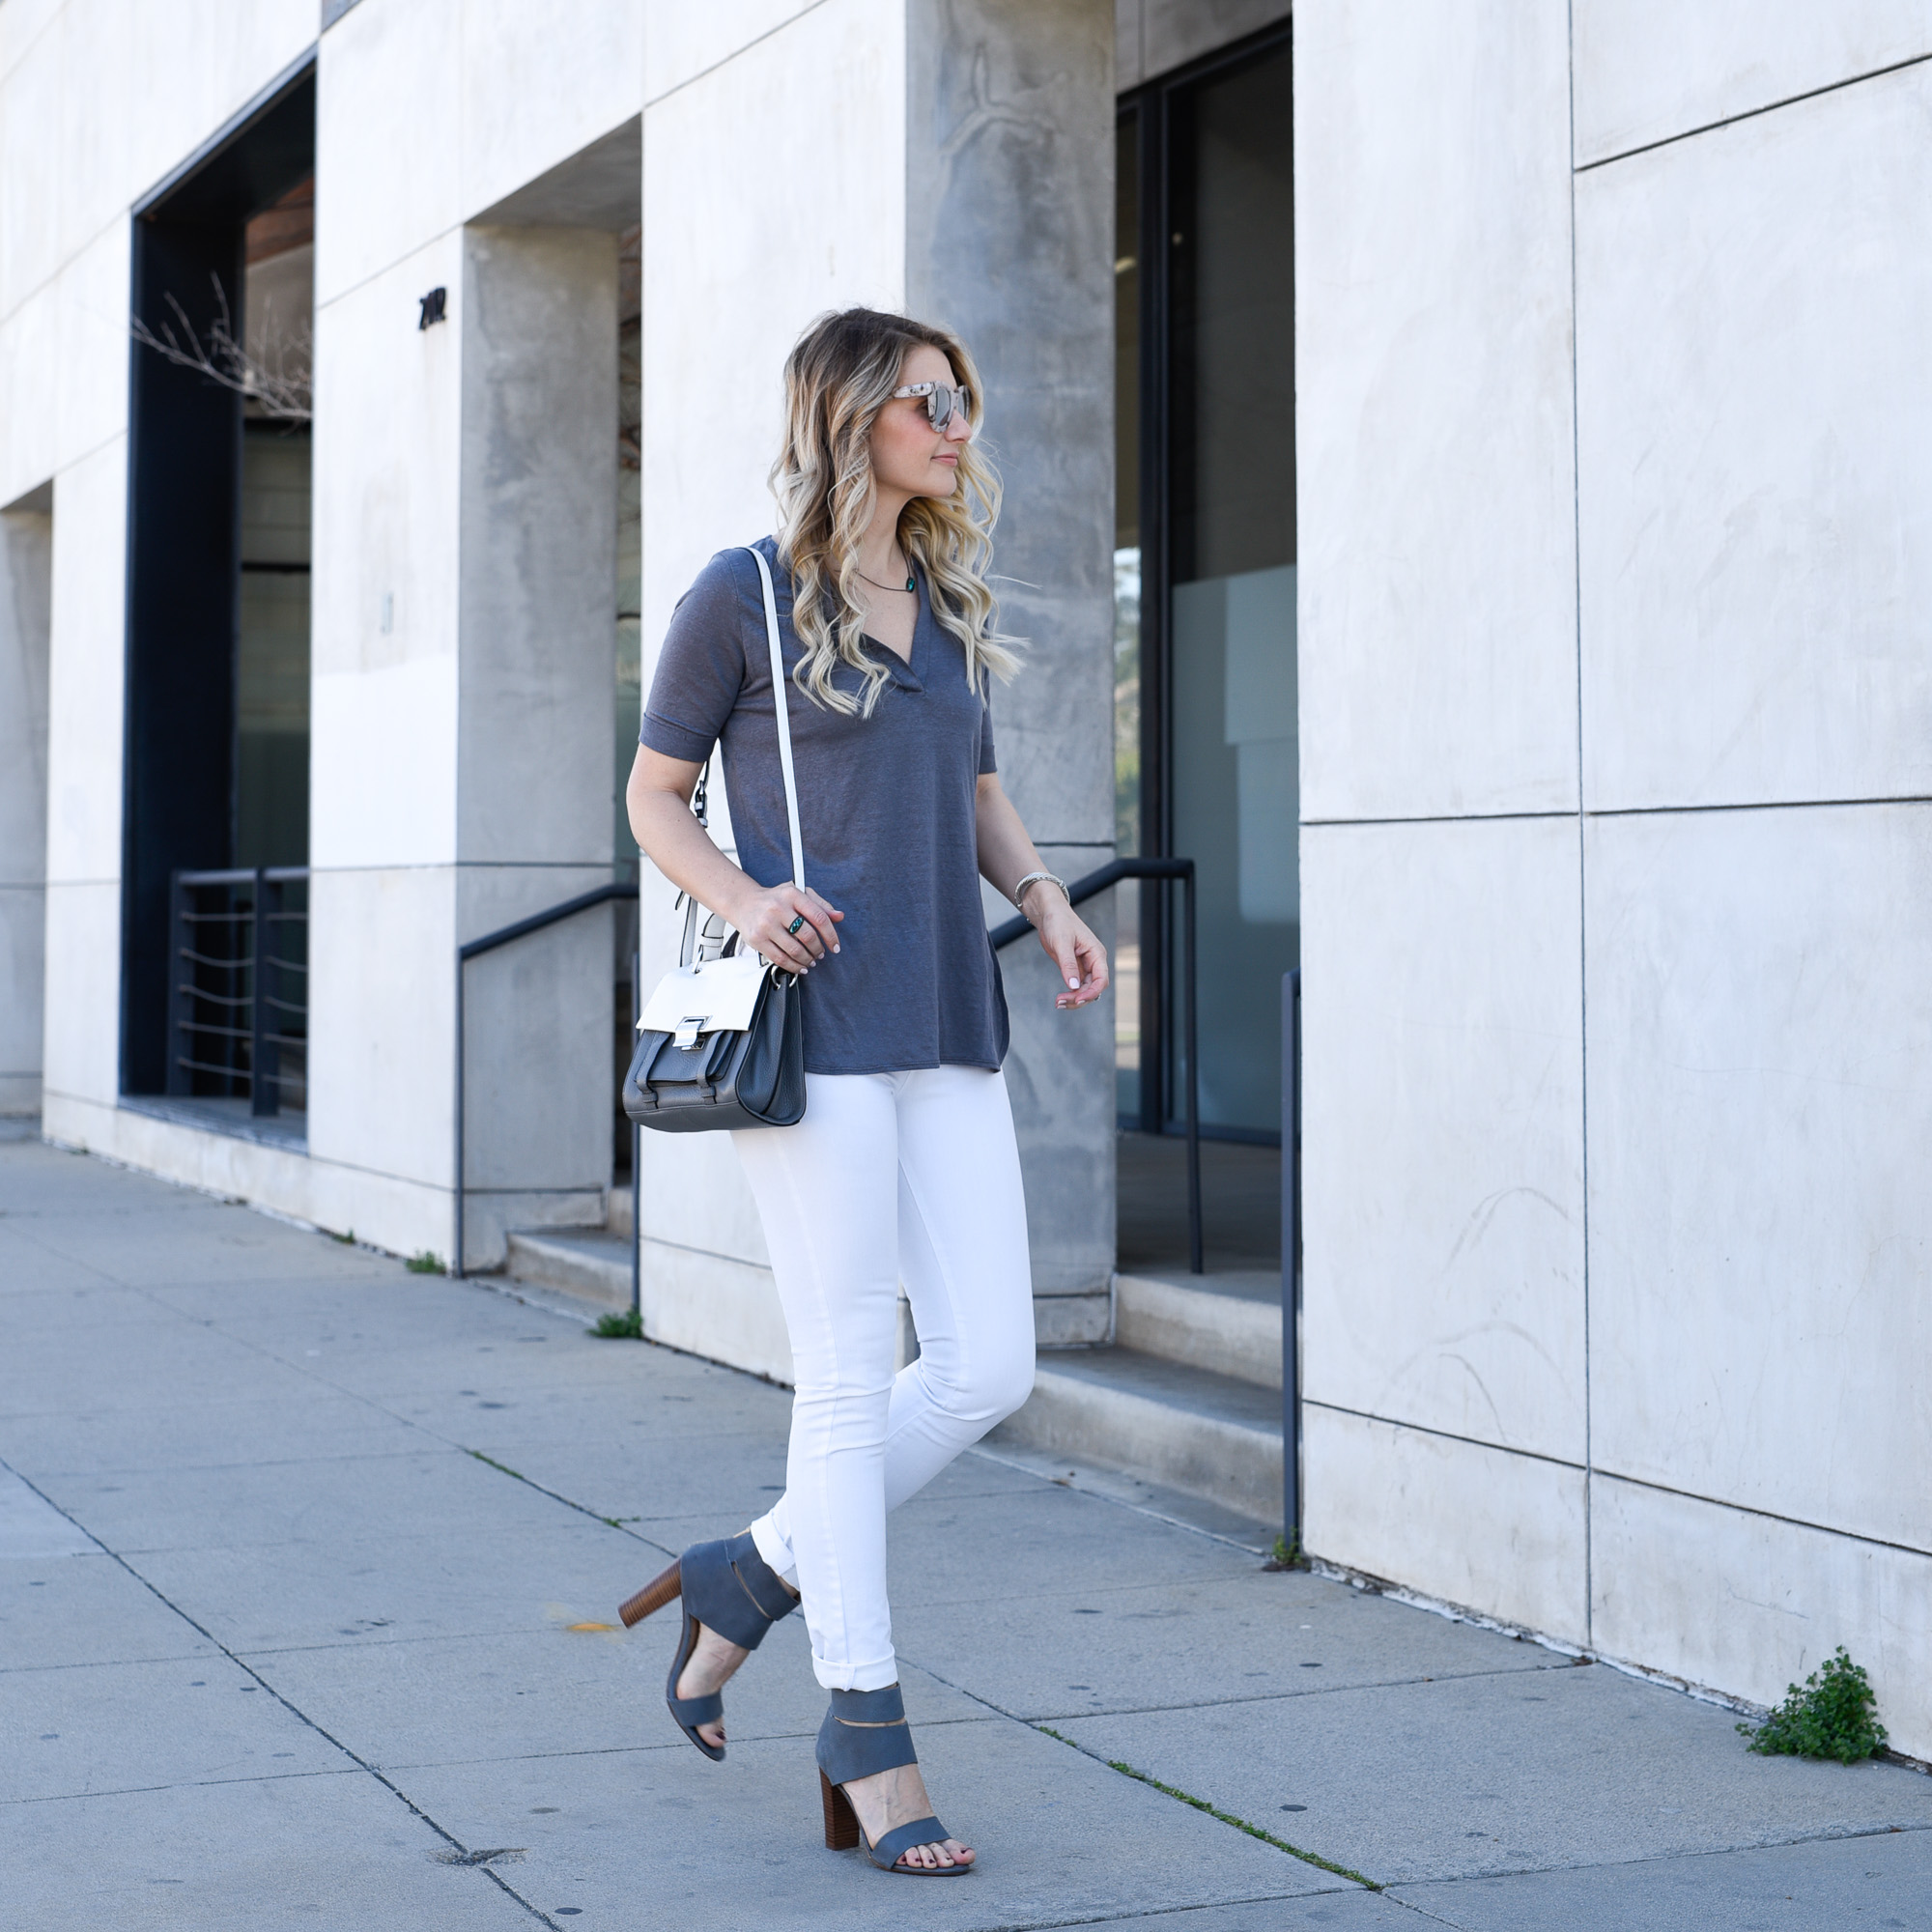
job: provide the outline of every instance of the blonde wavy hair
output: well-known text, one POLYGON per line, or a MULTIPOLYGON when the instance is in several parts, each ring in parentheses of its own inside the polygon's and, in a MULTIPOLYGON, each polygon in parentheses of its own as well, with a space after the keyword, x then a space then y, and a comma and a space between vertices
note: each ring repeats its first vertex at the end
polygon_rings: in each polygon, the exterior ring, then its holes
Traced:
MULTIPOLYGON (((928 345, 947 355, 957 383, 971 390, 977 417, 981 399, 979 373, 965 345, 950 331, 898 315, 858 308, 822 315, 801 337, 785 362, 785 440, 769 477, 781 510, 779 554, 793 576, 793 624, 805 650, 792 681, 814 702, 845 714, 870 715, 889 677, 888 668, 861 648, 866 616, 857 595, 859 543, 876 508, 869 440, 879 413, 900 384, 904 358, 911 349, 928 345), (840 663, 860 672, 866 683, 859 698, 831 682, 840 663)), ((1015 639, 998 631, 998 606, 985 576, 1002 493, 998 475, 975 439, 957 446, 956 487, 948 498, 914 497, 901 514, 897 534, 901 549, 925 580, 935 618, 962 645, 968 686, 979 690, 982 670, 1009 679, 1019 668, 1015 639)))

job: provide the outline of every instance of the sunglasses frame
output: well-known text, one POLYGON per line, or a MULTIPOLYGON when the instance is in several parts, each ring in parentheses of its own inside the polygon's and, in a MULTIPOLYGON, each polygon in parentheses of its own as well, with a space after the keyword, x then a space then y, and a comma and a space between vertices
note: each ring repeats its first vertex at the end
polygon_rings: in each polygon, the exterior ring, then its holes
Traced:
POLYGON ((964 385, 954 386, 935 382, 923 382, 902 386, 893 391, 893 399, 923 397, 926 400, 928 421, 934 430, 944 430, 951 421, 955 404, 970 423, 972 416, 972 390, 964 385), (946 400, 943 412, 939 405, 942 395, 946 400))

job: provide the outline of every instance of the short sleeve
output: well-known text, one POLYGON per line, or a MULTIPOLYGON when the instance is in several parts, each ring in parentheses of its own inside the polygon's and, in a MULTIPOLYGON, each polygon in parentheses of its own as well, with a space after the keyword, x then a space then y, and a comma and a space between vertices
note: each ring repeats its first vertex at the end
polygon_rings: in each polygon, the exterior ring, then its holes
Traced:
POLYGON ((993 774, 997 769, 993 727, 990 703, 991 684, 990 674, 981 672, 981 700, 982 708, 978 773, 982 776, 993 774))
POLYGON ((677 605, 666 633, 639 733, 641 745, 672 758, 698 763, 708 757, 739 698, 746 673, 745 628, 748 606, 741 577, 749 577, 755 566, 738 551, 725 551, 713 557, 677 605))

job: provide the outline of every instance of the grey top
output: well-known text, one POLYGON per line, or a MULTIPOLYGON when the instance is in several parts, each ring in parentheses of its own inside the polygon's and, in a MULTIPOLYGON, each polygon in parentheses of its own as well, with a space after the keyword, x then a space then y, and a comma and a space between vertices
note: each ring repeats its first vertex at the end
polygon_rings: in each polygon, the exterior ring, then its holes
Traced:
MULTIPOLYGON (((955 1065, 999 1068, 1009 1041, 1006 1000, 982 912, 977 859, 977 776, 996 769, 986 684, 968 685, 960 643, 935 620, 923 580, 909 664, 868 639, 866 647, 891 673, 869 720, 814 704, 790 678, 804 652, 793 627, 791 582, 769 536, 757 545, 772 564, 787 689, 807 883, 842 914, 839 947, 805 976, 803 1003, 805 1066, 810 1073, 873 1073, 955 1065)), ((739 866, 762 886, 790 879, 789 832, 780 761, 761 588, 754 561, 740 549, 717 554, 677 606, 666 634, 639 732, 642 745, 678 760, 700 761, 720 743, 739 866)), ((859 695, 864 680, 849 665, 835 669, 834 687, 859 695)))

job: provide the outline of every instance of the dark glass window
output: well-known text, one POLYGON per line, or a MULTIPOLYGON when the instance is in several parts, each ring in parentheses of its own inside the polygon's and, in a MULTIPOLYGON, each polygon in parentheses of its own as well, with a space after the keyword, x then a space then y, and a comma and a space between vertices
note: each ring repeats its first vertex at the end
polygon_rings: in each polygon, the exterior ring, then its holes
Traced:
MULTIPOLYGON (((1231 1137, 1279 1136, 1281 978, 1298 962, 1293 156, 1290 49, 1284 37, 1206 71, 1144 89, 1122 121, 1121 215, 1133 321, 1121 323, 1121 508, 1117 513, 1117 632, 1123 673, 1116 690, 1117 747, 1130 709, 1138 728, 1138 758, 1117 752, 1117 791, 1124 849, 1159 850, 1196 860, 1199 897, 1200 1071, 1203 1124, 1231 1137), (1137 377, 1123 364, 1131 341, 1137 377)), ((1148 893, 1129 962, 1123 919, 1122 963, 1146 979, 1139 1031, 1161 1037, 1152 1055, 1120 1040, 1122 1112, 1155 1129, 1178 1118, 1182 1076, 1174 898, 1148 893)), ((1122 985, 1122 1036, 1134 1012, 1122 985)))

